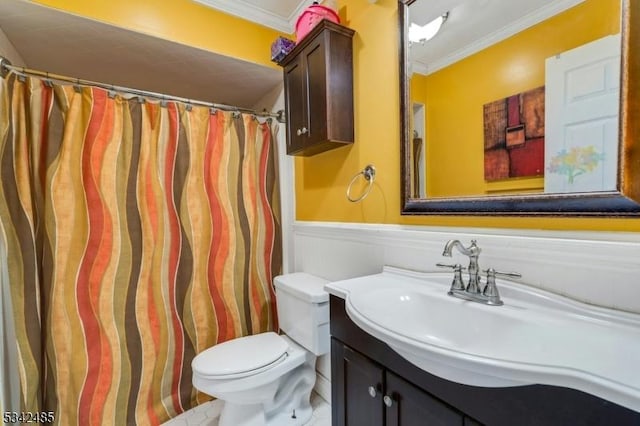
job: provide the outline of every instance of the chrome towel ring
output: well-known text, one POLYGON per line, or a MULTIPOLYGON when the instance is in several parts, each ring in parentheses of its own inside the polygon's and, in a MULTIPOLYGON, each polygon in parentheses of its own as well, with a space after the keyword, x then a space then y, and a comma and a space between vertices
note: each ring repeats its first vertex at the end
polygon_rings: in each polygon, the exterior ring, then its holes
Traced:
POLYGON ((354 175, 349 184, 346 191, 346 196, 349 201, 354 203, 362 201, 368 195, 372 188, 373 183, 375 179, 376 170, 373 165, 369 164, 361 171, 354 175), (350 193, 353 185, 357 179, 361 174, 367 182, 368 180, 368 185, 364 192, 357 198, 353 198, 350 193))

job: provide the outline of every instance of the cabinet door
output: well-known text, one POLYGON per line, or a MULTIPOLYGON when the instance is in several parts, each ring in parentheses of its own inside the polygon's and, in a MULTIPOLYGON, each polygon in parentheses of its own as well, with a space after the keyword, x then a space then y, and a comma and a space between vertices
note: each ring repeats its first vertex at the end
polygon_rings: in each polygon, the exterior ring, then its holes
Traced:
POLYGON ((332 338, 331 360, 332 370, 332 426, 383 426, 384 416, 384 406, 382 401, 383 371, 379 366, 363 356, 355 352, 336 339, 332 338))
POLYGON ((447 405, 420 389, 392 373, 386 372, 386 389, 385 396, 391 398, 384 401, 386 408, 386 426, 451 426, 456 425, 463 426, 464 420, 462 415, 447 405))
POLYGON ((296 60, 291 63, 284 68, 284 78, 287 118, 287 154, 303 150, 307 135, 297 133, 307 126, 306 75, 303 56, 299 56, 296 60))
POLYGON ((328 138, 327 128, 334 124, 327 121, 327 97, 329 96, 327 90, 327 81, 329 77, 327 73, 326 43, 324 37, 318 37, 303 52, 306 67, 307 89, 308 102, 307 107, 308 112, 307 125, 308 130, 306 143, 310 145, 326 141, 328 138))

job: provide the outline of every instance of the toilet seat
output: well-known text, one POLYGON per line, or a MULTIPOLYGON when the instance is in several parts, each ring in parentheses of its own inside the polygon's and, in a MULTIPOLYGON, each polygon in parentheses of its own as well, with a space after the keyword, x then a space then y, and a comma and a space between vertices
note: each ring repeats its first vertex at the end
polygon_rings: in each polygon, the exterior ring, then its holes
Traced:
POLYGON ((250 376, 272 368, 286 359, 288 355, 289 346, 286 340, 274 332, 267 332, 259 334, 238 338, 214 346, 204 351, 194 358, 192 365, 194 373, 204 378, 215 379, 232 379, 250 376))

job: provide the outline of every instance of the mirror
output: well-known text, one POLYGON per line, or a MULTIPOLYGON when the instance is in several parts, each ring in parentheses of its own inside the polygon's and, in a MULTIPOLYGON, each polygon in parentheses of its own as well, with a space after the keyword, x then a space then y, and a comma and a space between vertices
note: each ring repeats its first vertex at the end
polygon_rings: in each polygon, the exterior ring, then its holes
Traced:
POLYGON ((400 31, 400 54, 402 213, 408 214, 627 216, 640 215, 640 104, 638 100, 640 60, 636 47, 640 41, 640 3, 634 0, 410 0, 398 2, 400 31), (443 21, 437 34, 428 41, 420 28, 437 19, 443 21))

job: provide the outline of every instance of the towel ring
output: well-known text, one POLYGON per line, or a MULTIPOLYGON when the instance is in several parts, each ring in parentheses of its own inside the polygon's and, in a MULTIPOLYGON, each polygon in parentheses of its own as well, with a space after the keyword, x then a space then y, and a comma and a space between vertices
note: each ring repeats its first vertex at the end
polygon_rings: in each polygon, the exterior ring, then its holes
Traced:
POLYGON ((368 195, 371 190, 375 177, 376 171, 374 166, 370 164, 366 166, 363 170, 354 175, 349 184, 346 191, 346 196, 349 201, 354 203, 362 201, 368 195), (352 198, 350 193, 353 185, 357 179, 360 175, 364 176, 364 179, 369 182, 369 183, 366 189, 360 196, 356 198, 352 198))

